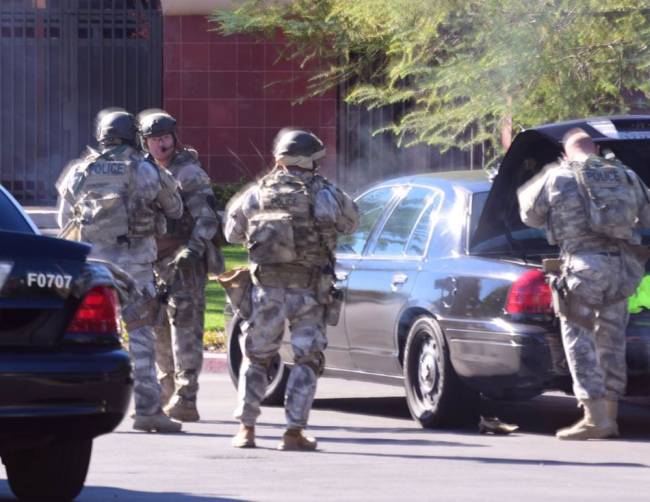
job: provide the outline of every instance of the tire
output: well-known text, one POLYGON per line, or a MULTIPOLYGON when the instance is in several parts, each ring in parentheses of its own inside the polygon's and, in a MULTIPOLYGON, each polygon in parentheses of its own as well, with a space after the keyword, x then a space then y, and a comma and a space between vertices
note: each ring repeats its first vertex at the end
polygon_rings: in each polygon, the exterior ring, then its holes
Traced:
POLYGON ((452 366, 445 337, 437 322, 430 317, 423 316, 416 319, 409 331, 406 342, 404 357, 404 382, 408 407, 413 418, 425 428, 455 427, 477 423, 479 408, 479 395, 464 385, 455 372, 452 366))
MULTIPOLYGON (((267 389, 264 397, 262 401, 262 405, 282 405, 284 402, 284 396, 290 371, 288 367, 283 362, 280 355, 276 353, 269 368, 267 389)), ((238 385, 239 375, 243 357, 241 350, 240 341, 242 334, 239 326, 241 321, 235 320, 236 323, 229 337, 227 355, 228 368, 230 377, 236 389, 238 385)))
POLYGON ((5 454, 2 459, 5 466, 10 487, 14 494, 21 500, 62 501, 72 500, 79 494, 83 487, 87 473, 91 455, 92 445, 92 439, 60 439, 41 447, 25 450, 19 450, 5 454))

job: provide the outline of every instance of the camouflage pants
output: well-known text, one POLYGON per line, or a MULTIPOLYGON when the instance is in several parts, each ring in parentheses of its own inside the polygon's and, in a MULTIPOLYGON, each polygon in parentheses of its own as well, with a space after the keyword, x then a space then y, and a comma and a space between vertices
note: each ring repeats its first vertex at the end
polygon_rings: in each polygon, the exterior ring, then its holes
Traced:
POLYGON ((592 331, 561 318, 562 339, 573 382, 574 395, 580 400, 605 398, 616 400, 624 395, 627 381, 626 362, 625 331, 629 317, 626 299, 621 299, 621 289, 631 287, 628 283, 622 284, 622 281, 636 281, 624 272, 624 264, 618 256, 591 255, 568 256, 565 275, 569 289, 586 303, 591 304, 595 315, 595 326, 592 331))
POLYGON ((287 426, 304 428, 307 424, 308 417, 316 390, 317 376, 316 372, 327 344, 324 319, 324 307, 317 300, 312 290, 265 287, 254 286, 252 293, 252 314, 249 320, 242 324, 242 351, 245 356, 240 369, 238 391, 238 405, 233 416, 246 425, 254 425, 260 413, 260 405, 267 387, 267 365, 280 348, 287 319, 291 334, 291 342, 295 363, 288 380, 285 397, 285 410, 287 426))
POLYGON ((169 268, 157 268, 157 275, 169 285, 167 302, 163 307, 162 321, 156 327, 156 362, 158 370, 158 378, 162 389, 163 403, 174 395, 182 401, 195 403, 199 386, 198 380, 203 360, 203 348, 206 272, 204 261, 200 260, 190 266, 179 269, 173 277, 169 277, 169 268))
POLYGON ((156 376, 155 361, 155 332, 152 324, 155 293, 153 270, 152 265, 134 264, 129 266, 127 271, 134 279, 143 295, 139 302, 125 307, 123 311, 129 338, 129 350, 134 369, 134 395, 136 415, 152 415, 161 411, 160 400, 160 387, 156 376))

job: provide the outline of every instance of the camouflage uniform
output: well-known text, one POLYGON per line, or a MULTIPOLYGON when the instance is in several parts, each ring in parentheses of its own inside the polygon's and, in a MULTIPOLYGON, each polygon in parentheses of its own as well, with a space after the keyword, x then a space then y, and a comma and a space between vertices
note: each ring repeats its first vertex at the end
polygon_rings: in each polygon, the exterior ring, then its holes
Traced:
POLYGON ((253 278, 252 301, 252 315, 241 326, 243 335, 242 350, 246 356, 240 370, 238 393, 238 405, 234 413, 244 426, 252 427, 260 413, 260 407, 267 385, 267 365, 280 348, 286 319, 288 321, 295 364, 288 380, 285 398, 286 418, 289 430, 305 428, 316 389, 316 382, 324 363, 323 352, 327 345, 324 317, 333 278, 333 256, 337 233, 352 233, 358 224, 357 208, 346 194, 329 183, 325 178, 306 170, 277 167, 257 183, 232 201, 228 208, 225 226, 225 236, 231 242, 245 242, 249 250, 253 278), (260 224, 265 218, 280 215, 284 211, 291 214, 293 246, 287 246, 287 238, 280 232, 274 236, 274 226, 260 224), (281 263, 266 263, 265 256, 278 256, 281 263))
POLYGON ((163 390, 163 400, 176 393, 175 401, 195 404, 198 390, 198 379, 202 364, 205 302, 205 289, 207 273, 206 252, 214 253, 219 259, 218 268, 209 271, 216 274, 222 271, 223 261, 218 250, 214 248, 211 240, 221 224, 215 210, 215 199, 212 191, 210 179, 200 165, 196 151, 189 149, 182 149, 175 154, 168 168, 180 186, 185 210, 181 220, 167 222, 167 232, 158 238, 158 259, 155 265, 155 271, 160 285, 166 290, 167 301, 164 321, 157 326, 156 357, 159 380, 163 390), (186 246, 195 252, 197 258, 178 269, 171 264, 178 251, 186 246))
POLYGON ((634 292, 644 273, 644 263, 634 252, 634 246, 640 244, 640 235, 626 221, 636 221, 639 227, 650 226, 650 197, 647 189, 635 173, 616 161, 608 161, 592 155, 585 163, 564 161, 558 165, 549 168, 541 175, 520 189, 519 196, 521 219, 529 226, 545 229, 550 243, 559 245, 563 259, 562 276, 570 295, 574 296, 583 312, 594 319, 593 329, 565 317, 561 317, 562 338, 573 382, 574 393, 579 400, 616 400, 624 394, 626 386, 625 331, 628 319, 627 297, 634 292), (581 169, 588 168, 599 169, 608 166, 617 166, 624 169, 629 204, 621 209, 621 223, 619 230, 622 238, 618 239, 593 232, 584 193, 576 179, 581 169))
POLYGON ((168 172, 158 170, 148 162, 133 148, 124 144, 108 148, 101 153, 92 151, 84 158, 72 165, 59 186, 60 195, 59 222, 62 228, 77 227, 80 232, 80 239, 93 244, 90 256, 108 261, 127 271, 137 283, 140 295, 136 301, 123 309, 123 315, 129 335, 130 354, 134 364, 135 382, 134 388, 136 415, 147 416, 156 415, 161 411, 160 400, 160 389, 155 371, 155 336, 152 324, 155 299, 153 263, 158 255, 154 236, 155 216, 159 212, 170 218, 179 218, 183 212, 182 203, 175 181, 168 172), (93 225, 93 218, 102 203, 114 218, 103 218, 93 225), (100 205, 92 197, 99 192, 103 192, 100 205))

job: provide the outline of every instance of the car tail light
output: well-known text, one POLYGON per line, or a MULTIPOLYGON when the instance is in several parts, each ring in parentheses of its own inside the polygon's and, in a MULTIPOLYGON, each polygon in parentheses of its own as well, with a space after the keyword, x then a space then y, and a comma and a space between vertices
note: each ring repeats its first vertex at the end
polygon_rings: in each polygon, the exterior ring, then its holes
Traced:
POLYGON ((512 284, 507 298, 505 310, 510 314, 548 314, 552 313, 552 297, 550 287, 546 281, 546 277, 542 271, 538 269, 530 269, 523 274, 512 284))
POLYGON ((91 289, 84 297, 66 331, 68 333, 118 334, 121 329, 118 298, 116 293, 112 288, 104 286, 99 286, 91 289))

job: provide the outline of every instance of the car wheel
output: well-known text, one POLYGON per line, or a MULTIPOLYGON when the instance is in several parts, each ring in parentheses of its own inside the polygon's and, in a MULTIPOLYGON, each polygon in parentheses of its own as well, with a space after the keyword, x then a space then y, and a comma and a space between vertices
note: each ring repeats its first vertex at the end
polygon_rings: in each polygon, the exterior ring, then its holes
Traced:
POLYGON ((10 487, 16 496, 22 500, 70 500, 75 498, 83 488, 90 460, 92 447, 92 439, 82 439, 80 440, 57 440, 45 446, 31 449, 14 451, 3 455, 2 459, 5 466, 10 487))
POLYGON ((407 337, 404 356, 404 380, 408 407, 413 418, 426 428, 464 425, 478 419, 479 396, 464 385, 456 374, 451 364, 449 353, 445 338, 441 329, 434 319, 425 316, 417 319, 411 327, 407 337))
MULTIPOLYGON (((290 371, 288 367, 283 362, 280 355, 276 354, 271 363, 268 370, 268 386, 262 404, 267 405, 282 405, 284 402, 284 396, 290 371)), ((240 328, 240 321, 235 320, 236 324, 232 331, 228 341, 228 346, 227 357, 229 373, 234 386, 237 387, 243 357, 240 342, 242 335, 240 328)))

